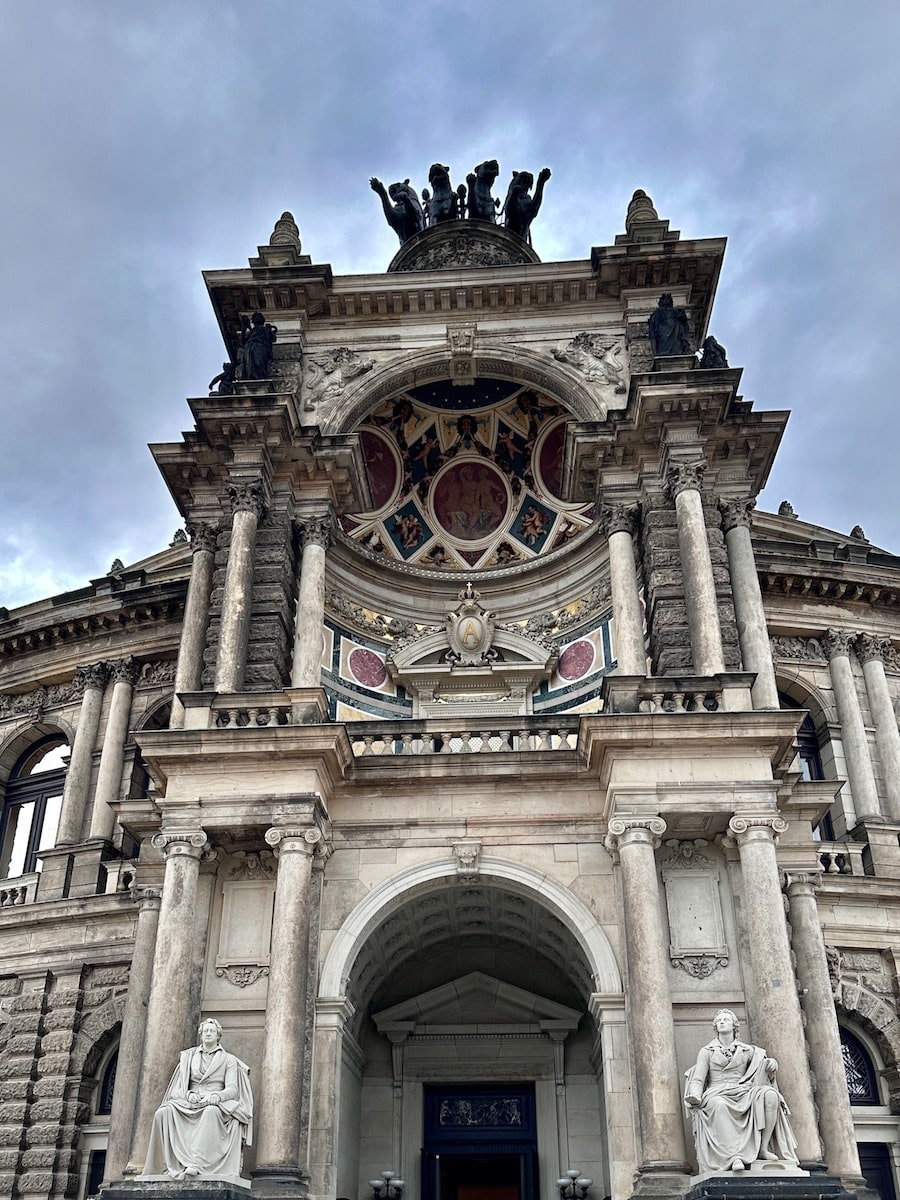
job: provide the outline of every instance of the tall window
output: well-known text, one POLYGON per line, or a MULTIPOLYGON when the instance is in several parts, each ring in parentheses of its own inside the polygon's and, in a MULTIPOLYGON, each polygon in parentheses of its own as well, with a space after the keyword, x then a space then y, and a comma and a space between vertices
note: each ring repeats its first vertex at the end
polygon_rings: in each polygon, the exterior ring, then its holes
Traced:
POLYGON ((39 853, 54 846, 60 814, 69 748, 62 735, 53 734, 32 745, 20 758, 13 768, 6 789, 0 833, 0 878, 15 878, 36 870, 39 853))
POLYGON ((843 1063, 851 1105, 876 1105, 880 1103, 876 1075, 870 1056, 858 1038, 848 1030, 841 1027, 840 1032, 843 1063))
MULTIPOLYGON (((800 768, 803 780, 810 781, 820 781, 826 778, 823 766, 820 737, 812 716, 807 712, 797 732, 797 748, 800 768)), ((813 835, 821 840, 829 841, 834 840, 834 831, 831 815, 827 812, 822 818, 813 835)), ((802 707, 796 700, 780 693, 779 696, 782 707, 795 710, 802 707)))

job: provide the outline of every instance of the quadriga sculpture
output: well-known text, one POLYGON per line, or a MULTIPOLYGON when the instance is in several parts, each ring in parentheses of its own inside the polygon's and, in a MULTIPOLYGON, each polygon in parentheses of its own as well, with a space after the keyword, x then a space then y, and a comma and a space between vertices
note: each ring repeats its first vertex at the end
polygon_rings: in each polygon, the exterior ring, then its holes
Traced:
POLYGON ((384 213, 389 225, 397 234, 402 244, 424 228, 425 220, 423 209, 416 191, 411 187, 409 179, 391 184, 386 191, 382 182, 374 177, 370 179, 370 186, 381 199, 384 213))
POLYGON ((488 160, 475 167, 473 172, 467 176, 468 192, 468 217, 495 223, 500 202, 491 195, 491 190, 499 174, 499 163, 495 160, 488 160))
POLYGON ((530 228, 540 208, 543 196, 544 186, 551 176, 550 168, 543 168, 539 173, 533 196, 530 191, 534 183, 534 176, 529 172, 521 172, 513 171, 503 209, 506 227, 531 245, 530 228))

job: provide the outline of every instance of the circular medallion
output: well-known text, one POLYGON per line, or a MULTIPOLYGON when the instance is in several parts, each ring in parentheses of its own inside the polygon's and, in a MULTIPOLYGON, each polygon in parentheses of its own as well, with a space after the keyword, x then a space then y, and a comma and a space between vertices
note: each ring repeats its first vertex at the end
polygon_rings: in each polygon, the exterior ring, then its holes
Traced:
POLYGON ((376 512, 384 508, 393 498, 399 482, 399 470, 396 458, 389 442, 383 435, 374 430, 364 428, 360 432, 360 440, 370 484, 373 504, 371 511, 376 512))
POLYGON ((359 647, 350 652, 348 663, 351 673, 358 683, 373 689, 380 687, 386 682, 387 672, 384 661, 375 653, 367 649, 359 647))
POLYGON ((452 462, 437 478, 432 491, 431 502, 435 519, 447 535, 459 541, 472 543, 488 539, 500 529, 508 514, 510 501, 507 485, 501 473, 483 459, 465 459, 452 462))
POLYGON ((579 640, 566 648, 560 656, 558 664, 558 673, 564 680, 573 681, 579 679, 588 674, 594 662, 595 652, 594 646, 588 640, 579 640))
POLYGON ((541 479, 546 489, 557 499, 562 499, 562 474, 561 469, 565 435, 565 421, 560 421, 548 430, 541 443, 538 452, 538 466, 541 479))

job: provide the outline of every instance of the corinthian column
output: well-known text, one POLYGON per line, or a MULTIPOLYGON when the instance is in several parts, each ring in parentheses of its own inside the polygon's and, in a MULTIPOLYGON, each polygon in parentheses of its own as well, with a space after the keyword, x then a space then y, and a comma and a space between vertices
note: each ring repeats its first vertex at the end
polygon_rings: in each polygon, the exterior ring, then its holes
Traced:
POLYGON ((663 928, 655 854, 667 824, 658 816, 650 818, 611 818, 606 843, 608 849, 619 857, 625 922, 625 946, 628 974, 626 993, 634 1062, 641 1141, 639 1159, 641 1172, 687 1172, 680 1080, 676 1062, 671 998, 668 983, 667 939, 663 928))
POLYGON ((727 551, 739 642, 744 670, 757 674, 751 689, 754 709, 779 709, 779 701, 765 614, 750 533, 751 515, 756 503, 752 498, 720 502, 727 551))
POLYGON ((298 525, 302 544, 302 553, 296 613, 291 685, 295 688, 318 687, 320 683, 322 652, 322 632, 325 598, 325 561, 331 535, 330 513, 305 517, 298 525))
POLYGON ((646 655, 633 541, 636 509, 620 503, 602 508, 600 520, 608 545, 616 656, 619 674, 642 676, 646 675, 646 655))
POLYGON ((675 503, 680 554, 683 572, 688 625, 694 672, 703 676, 721 673, 725 668, 717 599, 701 493, 702 480, 706 463, 697 462, 672 464, 667 473, 667 488, 675 503))
POLYGON ((900 822, 900 734, 885 674, 884 655, 891 648, 890 638, 859 634, 854 639, 856 652, 862 663, 870 708, 875 726, 875 735, 881 763, 888 814, 893 822, 900 822))
POLYGON ((828 629, 820 640, 826 651, 828 658, 852 798, 857 820, 881 819, 878 796, 866 733, 850 660, 852 635, 837 629, 828 629))
POLYGON ((94 798, 89 837, 109 839, 114 831, 115 814, 110 805, 119 799, 124 761, 124 748, 128 733, 134 688, 139 674, 139 668, 132 656, 110 664, 110 671, 115 682, 104 737, 94 798))
POLYGON ((75 684, 83 687, 81 708, 74 738, 69 766, 67 771, 61 812, 56 841, 57 846, 71 845, 81 841, 90 786, 94 753, 99 727, 103 694, 109 670, 104 662, 78 669, 75 684))
POLYGON ((842 1050, 815 893, 820 883, 820 875, 790 872, 785 878, 798 982, 802 991, 811 1066, 817 1082, 817 1104, 826 1162, 829 1172, 859 1180, 861 1173, 850 1104, 844 1072, 838 1068, 842 1061, 842 1050))
POLYGON ((143 1166, 154 1112, 160 1103, 183 1046, 188 1010, 193 952, 192 938, 200 863, 202 858, 210 859, 212 852, 205 831, 195 828, 157 833, 152 839, 153 846, 165 854, 165 870, 146 1016, 146 1030, 138 1101, 132 1139, 128 1174, 138 1174, 143 1166))
POLYGON ((299 1116, 302 1106, 307 1023, 310 893, 313 856, 323 839, 322 832, 316 825, 299 828, 271 828, 264 837, 275 850, 278 860, 270 953, 265 1042, 261 1075, 262 1089, 256 1167, 253 1173, 255 1194, 291 1197, 304 1195, 309 1177, 300 1160, 299 1116))
POLYGON ((797 985, 792 964, 776 852, 777 836, 787 830, 787 824, 779 815, 733 816, 727 829, 737 843, 740 861, 743 903, 750 953, 750 970, 747 974, 746 986, 753 991, 754 1036, 779 1063, 779 1084, 788 1100, 801 1163, 820 1163, 821 1155, 797 985))
POLYGON ((196 691, 200 689, 214 567, 217 527, 208 523, 187 524, 191 542, 192 562, 175 677, 170 728, 182 728, 184 723, 184 708, 177 695, 182 692, 196 691))
POLYGON ((262 480, 227 485, 233 513, 231 536, 223 592, 221 621, 215 679, 215 690, 221 693, 238 692, 243 684, 248 643, 256 529, 264 508, 262 480))

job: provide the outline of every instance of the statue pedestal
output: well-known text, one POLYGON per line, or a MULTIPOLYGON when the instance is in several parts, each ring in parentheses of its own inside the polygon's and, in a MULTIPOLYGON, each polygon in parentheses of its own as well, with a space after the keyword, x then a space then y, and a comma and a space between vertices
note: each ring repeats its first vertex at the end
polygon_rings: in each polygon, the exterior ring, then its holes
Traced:
POLYGON ((102 1185, 97 1200, 250 1200, 251 1194, 250 1188, 222 1180, 184 1180, 128 1179, 102 1185))
POLYGON ((854 1194, 847 1189, 840 1177, 817 1172, 812 1174, 796 1169, 789 1173, 776 1173, 751 1169, 738 1173, 707 1174, 701 1177, 694 1177, 694 1181, 685 1194, 684 1200, 853 1200, 854 1194))

